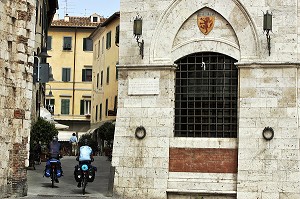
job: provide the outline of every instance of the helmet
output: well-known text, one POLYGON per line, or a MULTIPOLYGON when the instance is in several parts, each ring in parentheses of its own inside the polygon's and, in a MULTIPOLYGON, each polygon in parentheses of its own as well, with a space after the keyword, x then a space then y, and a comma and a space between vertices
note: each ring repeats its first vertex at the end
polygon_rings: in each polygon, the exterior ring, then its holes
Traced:
POLYGON ((58 141, 58 137, 57 136, 53 136, 53 141, 56 141, 54 142, 58 141))

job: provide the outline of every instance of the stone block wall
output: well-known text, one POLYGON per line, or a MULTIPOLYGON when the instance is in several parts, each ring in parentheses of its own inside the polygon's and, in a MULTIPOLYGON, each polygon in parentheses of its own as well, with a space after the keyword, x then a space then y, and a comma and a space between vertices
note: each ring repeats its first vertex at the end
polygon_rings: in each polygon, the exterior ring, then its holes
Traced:
POLYGON ((293 65, 283 65, 279 67, 263 66, 257 68, 253 66, 244 67, 240 68, 240 97, 239 150, 239 159, 237 193, 239 198, 270 198, 275 199, 300 198, 299 188, 300 188, 299 178, 300 174, 299 159, 299 117, 298 113, 299 109, 299 79, 299 66, 293 65), (268 141, 263 138, 262 133, 263 129, 268 126, 274 129, 274 138, 268 141))
POLYGON ((31 119, 32 89, 33 53, 35 32, 33 32, 35 28, 35 0, 19 0, 13 1, 1 0, 0 3, 0 68, 0 110, 0 155, 1 159, 0 164, 0 198, 12 196, 23 196, 27 194, 26 165, 28 162, 28 144, 30 131, 31 119))
MULTIPOLYGON (((161 189, 153 192, 153 181, 147 181, 148 186, 143 188, 144 198, 176 198, 187 192, 185 197, 196 198, 205 195, 209 198, 272 199, 300 198, 299 171, 299 101, 298 97, 299 89, 299 43, 298 39, 299 31, 299 6, 297 0, 287 1, 232 0, 228 1, 193 0, 189 1, 177 0, 163 0, 159 1, 147 0, 135 0, 125 1, 121 0, 120 65, 125 69, 119 73, 123 75, 119 82, 119 106, 116 125, 116 137, 114 145, 113 164, 116 168, 115 193, 128 198, 133 197, 140 185, 138 178, 130 179, 126 177, 154 172, 159 173, 157 169, 150 169, 153 158, 160 158, 165 162, 159 162, 163 168, 163 172, 160 176, 161 189), (169 85, 165 87, 159 87, 159 94, 155 96, 142 95, 132 96, 128 95, 128 82, 130 78, 155 78, 161 69, 152 66, 173 65, 175 61, 189 54, 208 51, 225 54, 237 60, 236 64, 239 69, 238 96, 238 135, 236 139, 217 138, 213 139, 205 138, 180 138, 174 137, 174 102, 165 103, 169 99, 174 100, 174 70, 160 75, 166 77, 169 85), (237 155, 237 173, 209 173, 177 171, 174 167, 175 162, 170 155, 174 149, 180 148, 198 155, 201 150, 213 151, 222 149, 235 151, 237 155), (197 27, 197 15, 201 12, 215 15, 215 26, 208 35, 203 35, 197 27), (141 16, 143 20, 143 34, 141 38, 145 43, 143 59, 140 57, 138 45, 132 35, 133 19, 137 16, 141 16), (266 36, 263 30, 263 15, 267 10, 273 14, 273 23, 269 53, 266 36), (144 121, 151 136, 139 142, 134 137, 135 127, 140 124, 144 121), (131 164, 135 159, 127 159, 128 154, 147 157, 147 166, 135 165, 131 164), (262 136, 262 130, 268 126, 274 129, 275 135, 272 140, 266 141, 262 136), (134 71, 133 68, 139 68, 139 72, 134 71), (166 127, 161 131, 162 124, 166 127), (162 94, 168 91, 168 95, 162 94), (135 152, 140 149, 140 153, 135 152)), ((192 161, 187 154, 184 161, 192 161)), ((192 165, 188 163, 186 169, 192 165)))

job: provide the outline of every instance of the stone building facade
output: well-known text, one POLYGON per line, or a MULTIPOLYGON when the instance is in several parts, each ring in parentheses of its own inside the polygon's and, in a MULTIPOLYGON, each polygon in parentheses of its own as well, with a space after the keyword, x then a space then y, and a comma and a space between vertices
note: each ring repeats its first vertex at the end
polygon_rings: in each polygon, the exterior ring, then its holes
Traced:
POLYGON ((0 177, 0 197, 3 198, 12 194, 23 195, 27 192, 26 173, 27 175, 25 164, 27 158, 28 144, 31 121, 32 85, 33 58, 32 54, 34 47, 35 35, 33 31, 35 26, 35 1, 0 1, 0 14, 1 18, 0 23, 1 28, 0 33, 1 46, 0 63, 1 72, 0 75, 1 80, 0 87, 1 106, 0 121, 1 137, 0 141, 1 145, 0 156, 1 156, 0 177))
POLYGON ((120 19, 120 33, 118 107, 112 163, 115 167, 114 188, 114 196, 124 199, 129 198, 176 199, 194 198, 227 199, 231 198, 246 199, 300 199, 299 108, 299 33, 299 6, 297 1, 261 1, 231 0, 227 1, 195 0, 186 1, 180 0, 148 1, 135 0, 127 1, 121 0, 120 19), (133 23, 137 17, 142 19, 142 35, 138 42, 144 41, 144 57, 140 53, 141 46, 133 36, 133 23), (264 31, 264 16, 267 12, 272 15, 272 29, 269 42, 266 36, 268 31, 264 31), (136 131, 145 129, 146 136, 139 140, 135 135, 136 131), (274 135, 271 139, 263 138, 263 132, 268 132, 274 135))
POLYGON ((0 5, 0 71, 0 130, 0 155, 1 159, 0 164, 0 198, 4 198, 12 196, 22 196, 27 195, 27 174, 26 169, 28 165, 29 144, 30 136, 29 138, 32 118, 36 118, 35 105, 31 105, 36 102, 34 96, 37 88, 33 84, 34 53, 38 54, 43 45, 41 41, 36 42, 36 29, 38 25, 36 23, 36 14, 41 12, 40 16, 44 19, 40 24, 44 24, 43 28, 47 30, 46 19, 52 19, 57 7, 57 1, 52 1, 49 5, 47 1, 38 1, 41 6, 36 7, 37 0, 19 0, 15 1, 1 0, 0 5), (43 8, 43 12, 39 11, 43 8))

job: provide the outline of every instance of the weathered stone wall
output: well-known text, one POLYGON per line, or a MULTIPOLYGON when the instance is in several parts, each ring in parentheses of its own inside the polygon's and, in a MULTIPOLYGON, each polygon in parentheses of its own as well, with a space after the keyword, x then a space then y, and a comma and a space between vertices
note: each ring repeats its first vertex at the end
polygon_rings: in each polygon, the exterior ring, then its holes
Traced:
POLYGON ((27 194, 26 168, 25 164, 28 160, 28 143, 30 131, 31 119, 32 87, 32 73, 33 59, 32 54, 34 46, 35 8, 35 0, 17 0, 13 1, 1 0, 0 3, 0 68, 0 133, 0 155, 1 159, 0 164, 0 198, 4 198, 12 195, 23 196, 27 194))
POLYGON ((125 1, 121 0, 120 62, 119 101, 112 164, 116 167, 114 193, 122 198, 151 198, 160 199, 169 197, 174 198, 183 193, 207 195, 211 198, 223 198, 217 194, 242 199, 257 199, 270 198, 275 199, 300 198, 300 186, 299 179, 300 175, 299 136, 299 82, 298 78, 299 70, 299 6, 296 0, 287 1, 233 0, 228 1, 194 0, 187 1, 179 0, 135 0, 125 1), (174 120, 174 70, 167 70, 161 73, 163 66, 172 66, 176 60, 189 54, 204 51, 223 53, 237 60, 239 71, 238 139, 177 138, 173 136, 174 120), (169 172, 169 148, 198 149, 205 148, 238 150, 238 165, 237 174, 215 173, 179 172, 169 172), (159 93, 154 95, 146 95, 142 92, 138 95, 129 95, 130 85, 130 80, 135 78, 159 78, 159 93), (208 35, 203 35, 197 27, 197 15, 201 12, 215 15, 215 26, 208 35), (132 36, 133 19, 138 15, 143 18, 143 34, 140 40, 144 40, 145 44, 143 60, 136 41, 132 36), (273 14, 273 23, 269 55, 266 36, 263 30, 263 12, 268 11, 273 14), (147 136, 142 140, 137 140, 134 136, 135 127, 142 125, 147 129, 147 136), (262 131, 267 125, 275 130, 275 137, 269 141, 263 140, 262 131), (167 85, 160 82, 163 77, 167 85))
POLYGON ((237 190, 238 198, 279 198, 281 199, 300 198, 300 194, 299 190, 300 186, 299 178, 300 174, 299 161, 299 94, 299 66, 291 64, 291 65, 282 64, 276 67, 271 65, 249 66, 240 66, 240 115, 239 126, 240 130, 239 143, 239 165, 237 190), (262 139, 262 130, 268 126, 274 128, 274 138, 269 141, 262 139))

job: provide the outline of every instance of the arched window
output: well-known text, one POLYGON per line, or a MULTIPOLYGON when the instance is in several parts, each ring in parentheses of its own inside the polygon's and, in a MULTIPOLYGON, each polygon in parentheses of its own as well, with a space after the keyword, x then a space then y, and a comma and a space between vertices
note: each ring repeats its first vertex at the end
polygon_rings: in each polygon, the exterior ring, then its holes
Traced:
POLYGON ((205 52, 203 53, 195 53, 182 58, 175 62, 178 66, 176 73, 175 107, 175 137, 199 137, 222 138, 237 138, 237 106, 238 84, 238 71, 234 63, 236 60, 228 56, 222 54, 210 52, 205 52))

